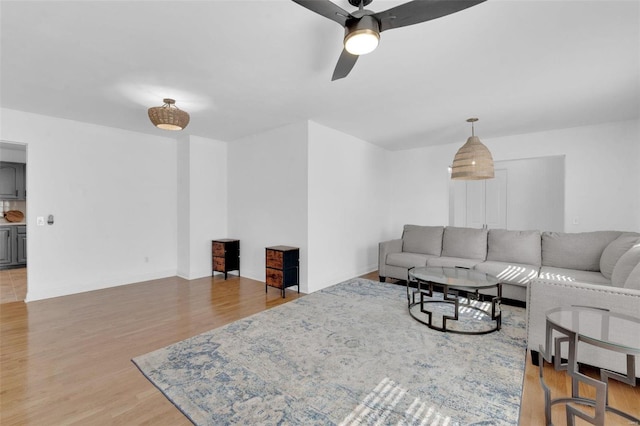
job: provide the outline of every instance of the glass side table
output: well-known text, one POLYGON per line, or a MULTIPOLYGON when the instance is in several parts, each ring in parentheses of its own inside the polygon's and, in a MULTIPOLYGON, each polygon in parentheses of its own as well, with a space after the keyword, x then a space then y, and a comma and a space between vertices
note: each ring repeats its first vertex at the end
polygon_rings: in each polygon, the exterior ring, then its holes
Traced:
POLYGON ((545 396, 545 416, 547 425, 551 425, 551 407, 555 404, 566 404, 567 425, 574 425, 576 416, 594 425, 604 425, 606 411, 612 412, 640 425, 640 419, 613 407, 608 404, 608 379, 614 379, 635 387, 635 357, 640 354, 640 319, 626 315, 614 313, 607 310, 589 307, 572 306, 552 309, 546 313, 546 323, 545 346, 540 345, 542 360, 539 364, 539 377, 545 396), (627 366, 626 375, 601 369, 600 380, 594 379, 579 372, 577 358, 578 342, 615 352, 626 354, 627 366), (552 363, 552 338, 554 345, 553 363, 556 370, 566 370, 572 379, 572 392, 570 397, 551 399, 550 390, 544 381, 543 374, 544 362, 552 363), (579 396, 579 386, 581 382, 594 388, 596 392, 595 400, 579 396), (595 414, 591 416, 570 403, 585 405, 595 407, 595 414), (566 363, 562 362, 561 350, 563 345, 568 345, 568 359, 566 363))

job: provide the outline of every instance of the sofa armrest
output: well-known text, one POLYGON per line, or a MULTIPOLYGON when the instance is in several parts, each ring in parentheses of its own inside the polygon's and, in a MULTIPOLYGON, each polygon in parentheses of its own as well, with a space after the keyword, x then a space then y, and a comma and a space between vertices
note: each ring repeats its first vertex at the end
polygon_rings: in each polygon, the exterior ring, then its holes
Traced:
POLYGON ((386 270, 385 272, 387 253, 397 253, 402 252, 403 240, 401 239, 395 239, 379 243, 379 258, 378 269, 380 277, 386 277, 386 270))
MULTIPOLYGON (((576 282, 564 282, 564 283, 535 279, 530 283, 527 293, 527 341, 528 349, 539 352, 540 344, 544 346, 546 327, 546 312, 551 309, 564 306, 568 307, 573 305, 597 307, 639 318, 640 314, 640 290, 576 282)), ((581 343, 578 352, 578 361, 586 364, 619 372, 626 372, 626 360, 624 356, 595 348, 581 343)), ((636 361, 636 372, 640 372, 640 356, 636 361)))

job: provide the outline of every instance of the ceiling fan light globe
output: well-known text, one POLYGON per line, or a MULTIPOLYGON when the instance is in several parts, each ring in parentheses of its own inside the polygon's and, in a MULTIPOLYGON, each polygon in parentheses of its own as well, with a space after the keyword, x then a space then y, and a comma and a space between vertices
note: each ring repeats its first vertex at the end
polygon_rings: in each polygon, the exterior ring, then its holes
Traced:
POLYGON ((379 33, 370 29, 359 29, 349 33, 345 38, 344 43, 345 49, 350 53, 354 55, 363 55, 371 52, 377 48, 379 41, 379 33))

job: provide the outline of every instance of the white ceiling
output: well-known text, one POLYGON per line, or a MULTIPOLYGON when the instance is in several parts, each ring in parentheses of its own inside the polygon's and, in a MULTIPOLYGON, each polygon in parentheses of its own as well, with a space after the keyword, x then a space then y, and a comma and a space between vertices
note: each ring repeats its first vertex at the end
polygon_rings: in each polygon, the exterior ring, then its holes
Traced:
MULTIPOLYGON (((640 1, 518 0, 490 0, 461 12, 429 22, 383 32, 378 50, 361 58, 345 80, 329 81, 342 47, 343 30, 339 25, 288 0, 233 1, 0 1, 1 36, 1 103, 3 107, 165 136, 174 136, 153 127, 146 116, 147 107, 161 105, 163 97, 171 97, 192 116, 185 133, 227 141, 308 119, 393 150, 463 141, 470 134, 466 118, 477 115, 476 134, 487 138, 640 117, 640 1)), ((383 11, 405 1, 375 0, 367 9, 383 11)), ((345 0, 335 0, 344 10, 354 10, 345 0)))

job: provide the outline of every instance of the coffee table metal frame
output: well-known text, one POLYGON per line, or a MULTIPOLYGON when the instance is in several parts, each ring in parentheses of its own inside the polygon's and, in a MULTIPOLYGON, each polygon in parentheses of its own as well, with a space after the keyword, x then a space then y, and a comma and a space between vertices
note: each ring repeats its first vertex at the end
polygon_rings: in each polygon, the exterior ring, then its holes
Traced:
POLYGON ((421 267, 408 269, 407 294, 409 314, 416 320, 432 329, 445 332, 474 335, 487 334, 501 329, 501 311, 500 306, 502 294, 502 284, 498 279, 489 275, 465 268, 429 267, 421 267), (447 328, 447 320, 458 321, 460 306, 471 309, 491 318, 495 323, 494 327, 479 331, 464 331, 447 328), (424 306, 437 303, 454 305, 453 315, 442 315, 442 328, 432 323, 433 312, 429 310, 424 306), (453 272, 470 271, 474 274, 481 274, 486 279, 482 282, 477 281, 472 278, 460 279, 453 277, 440 278, 437 274, 429 274, 430 269, 443 271, 443 275, 449 270, 453 272), (491 298, 491 312, 471 304, 471 300, 480 300, 479 290, 495 288, 497 296, 491 298), (427 321, 422 320, 412 312, 412 308, 419 305, 420 312, 427 315, 427 321), (443 299, 434 299, 434 286, 442 287, 443 299), (466 303, 460 296, 459 291, 467 292, 466 303), (417 289, 411 293, 409 286, 415 282, 417 289), (420 273, 429 279, 419 278, 420 273), (419 301, 416 301, 416 294, 419 294, 419 301), (421 288, 423 284, 427 285, 426 289, 421 288), (425 300, 426 296, 430 300, 425 300))
POLYGON ((606 340, 591 337, 573 329, 551 318, 556 313, 578 313, 582 311, 589 310, 602 313, 601 321, 608 321, 613 318, 629 321, 637 323, 640 331, 640 319, 626 315, 610 312, 606 309, 578 306, 560 307, 549 310, 546 315, 545 348, 541 344, 539 348, 542 359, 539 363, 539 379, 545 395, 545 417, 547 426, 552 426, 551 417, 551 407, 556 404, 566 404, 567 425, 571 426, 575 425, 575 418, 579 417, 591 424, 603 426, 605 422, 605 412, 609 411, 629 420, 631 424, 640 424, 640 419, 613 407, 608 404, 608 379, 614 379, 635 387, 635 356, 640 354, 640 347, 622 345, 618 342, 610 342, 606 340), (594 379, 579 372, 577 357, 578 342, 583 342, 594 346, 621 353, 626 354, 627 364, 627 375, 601 369, 600 380, 594 379), (567 371, 572 381, 571 397, 564 397, 551 399, 550 390, 544 381, 543 370, 545 361, 554 365, 556 371, 567 371), (596 393, 595 399, 581 397, 579 393, 579 382, 594 388, 596 393), (592 416, 567 403, 574 403, 595 407, 595 412, 592 416), (568 344, 568 360, 563 363, 561 351, 563 344, 568 344), (553 338, 555 352, 552 357, 551 350, 553 333, 554 329, 561 335, 553 338))

